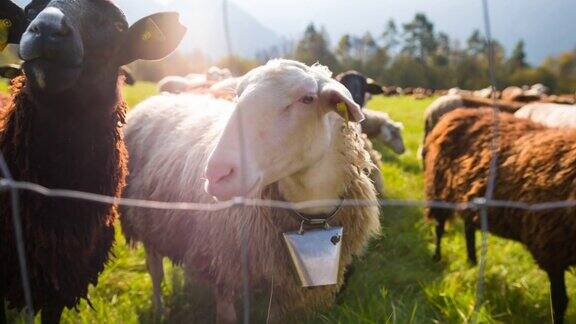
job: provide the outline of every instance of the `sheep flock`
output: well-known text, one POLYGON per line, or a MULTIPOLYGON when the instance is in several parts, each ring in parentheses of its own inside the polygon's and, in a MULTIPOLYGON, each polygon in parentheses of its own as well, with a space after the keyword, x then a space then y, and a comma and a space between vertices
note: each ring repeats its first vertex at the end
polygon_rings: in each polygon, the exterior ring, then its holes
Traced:
MULTIPOLYGON (((1 50, 9 43, 17 49, 21 62, 0 66, 0 75, 10 87, 7 93, 0 93, 0 150, 14 179, 29 186, 19 190, 21 233, 15 230, 9 180, 0 195, 0 324, 17 319, 31 301, 42 323, 60 323, 64 310, 91 305, 91 291, 101 286, 99 279, 115 260, 113 249, 120 235, 131 248, 143 247, 145 261, 137 259, 151 278, 150 307, 154 322, 168 320, 171 306, 165 290, 165 260, 182 269, 185 281, 204 285, 212 302, 210 322, 235 324, 251 316, 241 304, 254 299, 266 300, 266 323, 300 322, 342 306, 349 291, 372 283, 369 278, 388 275, 390 261, 375 257, 375 251, 387 250, 410 255, 411 249, 396 251, 401 240, 385 240, 391 233, 395 212, 402 213, 401 203, 383 208, 402 188, 404 180, 390 174, 408 172, 418 175, 426 203, 416 224, 403 225, 403 231, 414 231, 422 223, 435 234, 426 259, 413 266, 446 267, 448 223, 462 222, 466 255, 471 270, 478 264, 476 233, 485 228, 489 234, 521 244, 548 278, 551 322, 564 323, 573 310, 567 278, 576 265, 576 209, 572 206, 534 209, 531 205, 576 202, 576 94, 557 94, 541 83, 497 89, 435 89, 382 85, 357 70, 333 74, 330 66, 274 58, 238 76, 228 68, 213 66, 200 73, 166 76, 156 83, 158 93, 129 108, 122 94, 123 85, 138 85, 138 73, 125 66, 135 61, 164 59, 178 47, 186 32, 177 12, 158 12, 129 25, 122 11, 111 1, 77 0, 32 0, 24 9, 9 0, 0 5, 0 21, 8 20, 11 24, 2 26, 1 50), (287 246, 289 234, 304 238, 336 229, 343 231, 325 242, 309 241, 305 246, 315 253, 308 257, 323 266, 302 270, 303 258, 287 246), (324 271, 330 261, 320 253, 322 243, 328 244, 335 270, 332 283, 308 287, 304 279, 311 271, 324 271), (375 107, 378 102, 397 103, 395 96, 418 105, 418 134, 414 133, 413 120, 393 107, 375 107), (84 192, 107 202, 58 197, 43 188, 84 192), (28 296, 20 267, 20 251, 27 262, 28 296), (161 202, 154 209, 141 201, 161 202), (432 202, 459 205, 450 209, 432 202), (378 276, 368 270, 369 266, 378 268, 378 276)), ((381 286, 378 298, 388 299, 387 287, 381 286)))

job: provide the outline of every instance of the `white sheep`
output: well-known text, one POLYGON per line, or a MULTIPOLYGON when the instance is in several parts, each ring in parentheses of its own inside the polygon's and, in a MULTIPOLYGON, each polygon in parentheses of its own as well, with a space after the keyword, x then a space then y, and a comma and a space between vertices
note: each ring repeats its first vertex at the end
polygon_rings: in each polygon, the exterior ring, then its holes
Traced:
POLYGON ((230 70, 226 68, 222 69, 212 65, 205 74, 197 73, 193 73, 189 74, 184 77, 178 76, 166 76, 158 82, 158 86, 159 92, 179 93, 193 91, 200 89, 207 90, 214 84, 230 78, 232 77, 230 70))
POLYGON ((180 76, 166 76, 158 82, 158 88, 159 92, 178 93, 186 92, 189 89, 191 82, 189 78, 180 76))
POLYGON ((516 112, 515 116, 519 118, 526 118, 549 127, 571 128, 576 127, 576 106, 572 105, 549 103, 531 103, 523 107, 516 112))
POLYGON ((362 132, 366 134, 370 140, 376 139, 397 154, 403 154, 405 151, 405 147, 402 136, 402 131, 404 127, 402 123, 393 121, 388 114, 384 112, 375 111, 367 109, 363 111, 365 115, 365 119, 361 124, 362 132))
MULTIPOLYGON (((362 121, 362 113, 345 88, 331 77, 330 70, 318 64, 310 67, 298 62, 286 60, 273 60, 244 76, 237 89, 238 99, 236 103, 193 94, 155 96, 140 104, 129 113, 125 134, 130 157, 130 176, 124 197, 169 201, 212 202, 214 196, 221 201, 238 195, 294 202, 331 199, 360 199, 376 202, 375 188, 367 175, 374 167, 363 145, 359 127, 345 122, 344 115, 352 122, 362 121), (241 124, 243 137, 238 137, 241 124)), ((217 321, 236 322, 235 302, 241 295, 243 283, 240 252, 242 231, 248 236, 249 277, 252 291, 274 289, 273 314, 277 319, 284 315, 330 305, 341 285, 345 269, 351 262, 353 256, 362 254, 369 239, 379 232, 379 209, 374 206, 342 208, 330 224, 344 227, 338 284, 310 289, 300 287, 282 237, 283 232, 299 230, 301 220, 294 211, 261 207, 239 208, 213 212, 195 211, 123 209, 121 226, 129 241, 142 241, 147 252, 147 263, 153 281, 155 306, 160 309, 160 283, 162 279, 162 258, 167 257, 183 266, 198 279, 210 283, 215 292, 217 321)), ((338 207, 336 203, 331 206, 301 210, 323 218, 338 207)))

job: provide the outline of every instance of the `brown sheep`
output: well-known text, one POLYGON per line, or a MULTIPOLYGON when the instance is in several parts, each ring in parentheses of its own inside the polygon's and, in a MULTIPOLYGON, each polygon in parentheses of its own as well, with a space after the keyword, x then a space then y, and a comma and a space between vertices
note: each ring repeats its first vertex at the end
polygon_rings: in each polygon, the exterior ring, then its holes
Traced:
MULTIPOLYGON (((576 130, 551 129, 525 119, 516 118, 509 114, 499 113, 499 154, 494 199, 530 203, 538 203, 576 199, 576 130)), ((426 141, 427 156, 425 165, 426 195, 427 200, 455 202, 468 202, 485 195, 491 156, 491 145, 493 125, 493 116, 490 109, 458 109, 446 115, 429 135, 426 141)), ((528 212, 524 210, 509 208, 490 208, 488 212, 488 227, 490 232, 501 237, 521 242, 526 246, 539 266, 546 271, 550 280, 554 323, 562 323, 568 301, 564 278, 565 271, 576 264, 576 216, 574 208, 528 212)), ((453 216, 454 210, 431 208, 426 211, 426 218, 436 220, 436 260, 441 258, 441 242, 445 221, 453 216)), ((468 257, 471 262, 476 262, 474 242, 474 232, 479 226, 478 212, 468 210, 460 214, 464 217, 468 257)))
MULTIPOLYGON (((496 105, 503 112, 513 113, 522 107, 526 103, 495 100, 467 95, 453 94, 447 94, 449 95, 442 96, 433 101, 426 109, 424 113, 424 122, 425 120, 423 142, 424 143, 428 135, 444 115, 456 109, 461 108, 476 109, 480 107, 496 105)), ((426 147, 422 146, 418 155, 425 164, 426 147)))
MULTIPOLYGON (((178 28, 177 13, 154 14, 129 27, 122 12, 111 1, 73 0, 33 1, 26 9, 26 13, 34 13, 26 32, 21 36, 19 53, 23 61, 24 75, 13 80, 12 97, 0 112, 0 148, 15 180, 31 182, 50 188, 77 190, 118 197, 124 187, 127 165, 127 155, 121 131, 126 105, 120 94, 118 79, 120 66, 141 58, 158 59, 168 55, 183 37, 184 28, 178 28), (163 33, 161 38, 151 36, 144 41, 142 37, 147 31, 151 22, 163 33), (99 25, 92 24, 96 17, 103 17, 99 25)), ((117 215, 113 206, 68 199, 52 199, 28 192, 22 192, 20 198, 22 231, 33 306, 35 311, 41 311, 42 323, 58 323, 64 307, 76 307, 82 298, 86 300, 89 284, 95 285, 109 257, 114 238, 114 221, 117 215)), ((2 192, 0 196, 0 237, 0 308, 4 309, 5 300, 11 308, 22 309, 26 303, 23 291, 8 193, 2 192)))

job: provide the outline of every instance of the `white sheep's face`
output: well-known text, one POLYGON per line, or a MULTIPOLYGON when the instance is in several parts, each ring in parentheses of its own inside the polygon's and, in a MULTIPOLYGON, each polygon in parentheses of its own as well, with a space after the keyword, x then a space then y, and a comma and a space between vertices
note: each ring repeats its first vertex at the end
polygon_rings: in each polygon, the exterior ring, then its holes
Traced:
POLYGON ((364 118, 358 106, 354 103, 350 94, 344 86, 332 79, 328 70, 320 66, 309 67, 298 62, 285 60, 272 60, 265 65, 255 69, 244 76, 237 89, 238 99, 237 105, 217 145, 209 158, 206 170, 206 191, 221 201, 237 196, 253 197, 259 194, 263 188, 280 180, 307 169, 317 163, 331 147, 335 127, 342 125, 342 117, 347 114, 351 121, 360 121, 364 118), (343 109, 338 116, 337 106, 343 109))

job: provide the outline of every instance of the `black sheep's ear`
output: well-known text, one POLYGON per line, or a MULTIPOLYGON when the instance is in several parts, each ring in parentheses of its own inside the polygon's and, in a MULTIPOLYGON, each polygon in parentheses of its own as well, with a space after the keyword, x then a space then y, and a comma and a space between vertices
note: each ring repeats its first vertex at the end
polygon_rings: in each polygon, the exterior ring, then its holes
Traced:
POLYGON ((374 95, 381 94, 383 93, 383 89, 381 85, 374 83, 375 82, 371 79, 368 79, 367 81, 366 88, 366 92, 374 95))
POLYGON ((124 65, 139 59, 148 60, 158 60, 167 56, 175 50, 183 38, 187 29, 179 21, 179 14, 175 12, 167 12, 163 13, 157 13, 144 18, 138 21, 130 27, 127 33, 126 38, 119 53, 119 64, 124 65))
POLYGON ((7 44, 19 44, 22 35, 27 27, 27 20, 23 9, 18 6, 10 0, 3 0, 0 4, 0 53, 5 48, 7 44))
POLYGON ((128 67, 120 67, 119 72, 120 75, 124 76, 124 83, 131 86, 135 84, 136 83, 136 79, 134 77, 132 73, 128 67))
POLYGON ((20 66, 16 65, 6 65, 4 66, 0 66, 0 77, 8 79, 13 79, 21 75, 22 73, 20 66))

